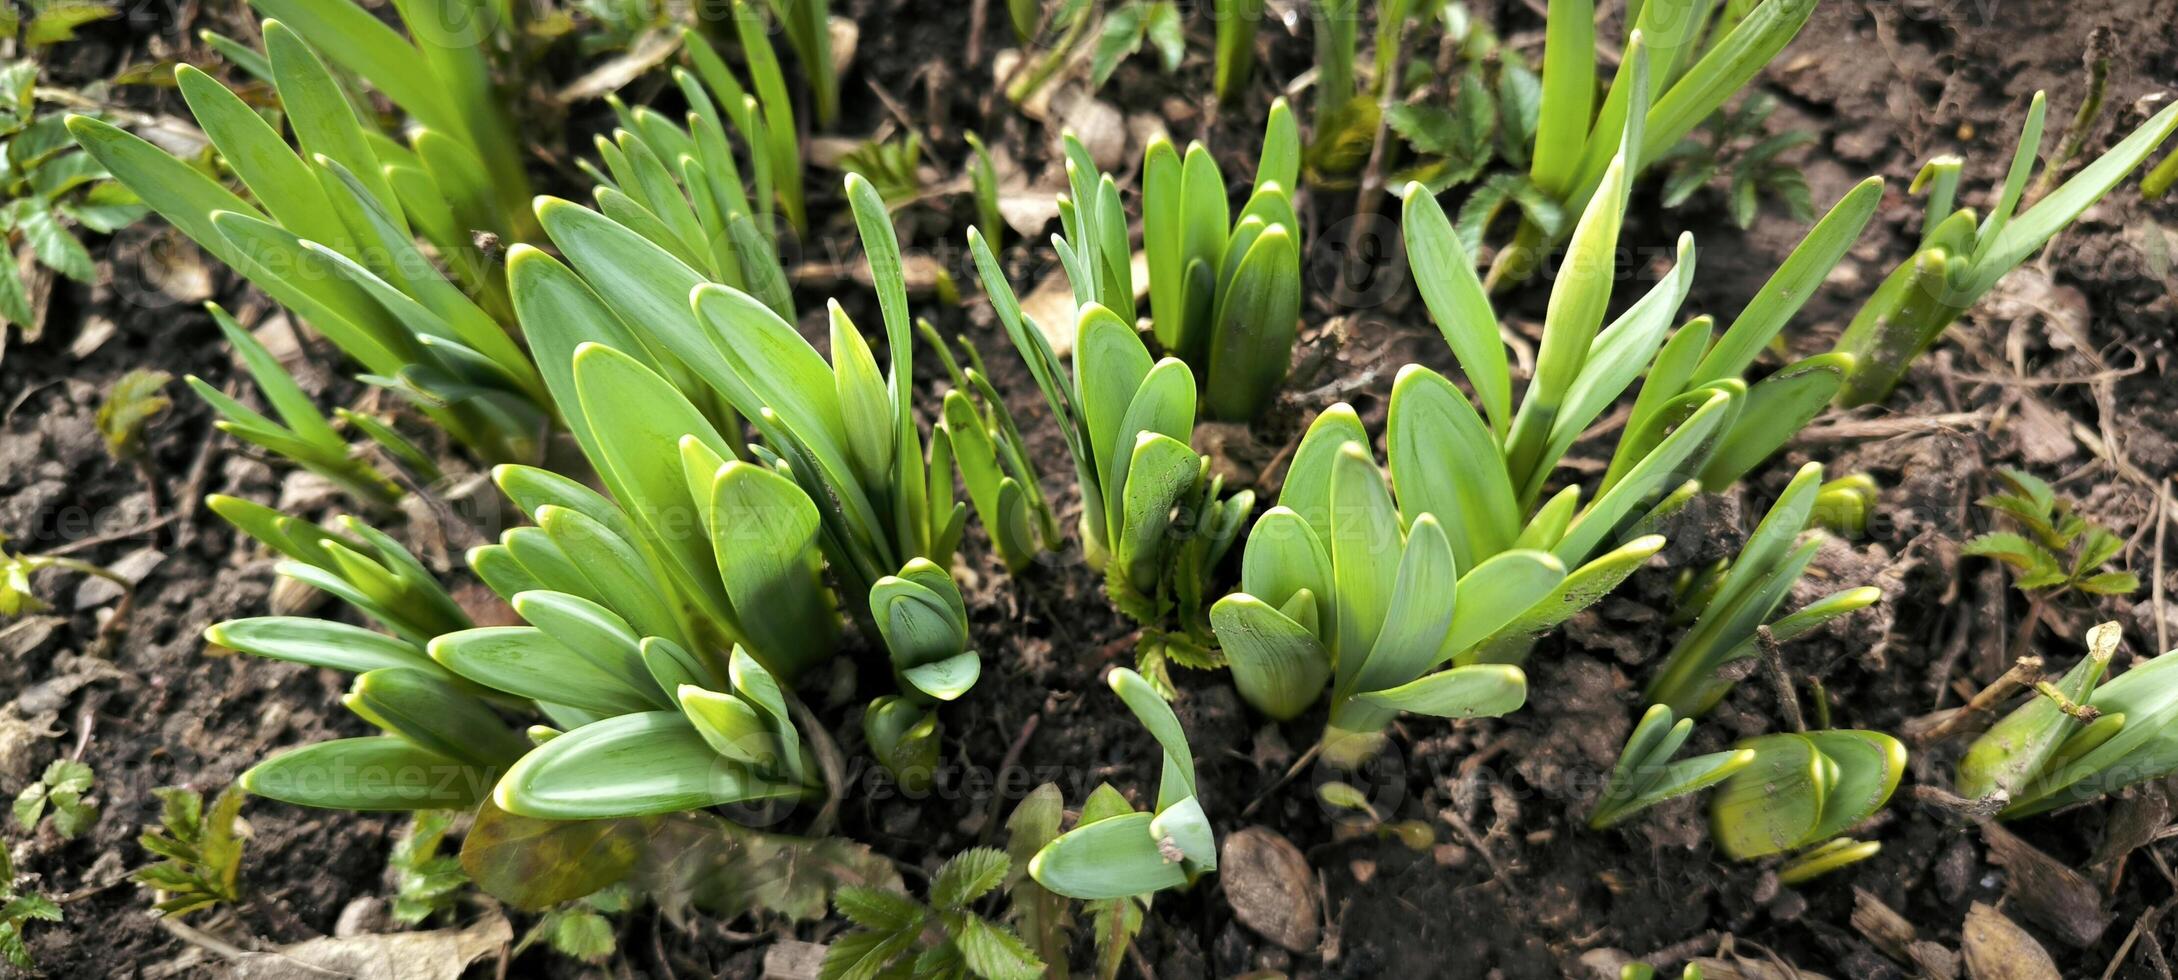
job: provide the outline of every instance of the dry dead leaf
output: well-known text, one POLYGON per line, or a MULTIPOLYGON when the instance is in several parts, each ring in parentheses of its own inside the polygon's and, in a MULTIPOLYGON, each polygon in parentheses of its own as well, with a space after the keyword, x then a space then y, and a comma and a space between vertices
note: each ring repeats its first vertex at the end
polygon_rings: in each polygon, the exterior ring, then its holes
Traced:
POLYGON ((565 86, 554 95, 554 100, 564 106, 597 99, 615 91, 662 63, 680 48, 681 36, 679 30, 654 30, 643 35, 624 53, 604 63, 565 86))
POLYGON ((494 912, 466 928, 420 932, 361 935, 349 938, 325 937, 285 946, 269 953, 246 953, 235 961, 230 976, 238 980, 321 980, 330 976, 362 980, 457 980, 470 964, 510 944, 513 930, 505 918, 494 912))
MULTIPOLYGON (((1022 299, 1021 308, 1043 333, 1057 356, 1064 357, 1070 353, 1079 308, 1074 301, 1070 283, 1061 270, 1054 268, 1022 299)), ((1148 275, 1146 256, 1136 251, 1131 260, 1131 278, 1135 285, 1135 298, 1139 300, 1146 296, 1148 275)))
POLYGON ((836 15, 829 17, 827 24, 831 58, 835 77, 843 76, 855 58, 859 42, 859 27, 855 21, 847 17, 836 15))
POLYGON ((784 939, 775 943, 764 952, 762 980, 817 980, 828 946, 789 939, 784 939))
POLYGON ((1054 158, 1060 155, 1059 138, 1063 132, 1070 132, 1078 138, 1099 169, 1109 172, 1121 169, 1128 145, 1127 122, 1121 111, 1109 103, 1099 100, 1081 84, 1069 83, 1058 88, 1051 96, 1049 111, 1051 120, 1062 125, 1052 132, 1054 158))
POLYGON ((1304 953, 1315 951, 1321 932, 1313 874, 1300 850, 1285 838, 1263 827, 1247 827, 1227 837, 1219 857, 1220 878, 1236 919, 1255 932, 1293 952, 1304 953))
POLYGON ((1962 930, 1962 944, 1968 976, 1976 980, 2058 980, 2062 975, 2047 951, 2027 932, 2002 913, 1984 903, 1972 903, 1962 930))

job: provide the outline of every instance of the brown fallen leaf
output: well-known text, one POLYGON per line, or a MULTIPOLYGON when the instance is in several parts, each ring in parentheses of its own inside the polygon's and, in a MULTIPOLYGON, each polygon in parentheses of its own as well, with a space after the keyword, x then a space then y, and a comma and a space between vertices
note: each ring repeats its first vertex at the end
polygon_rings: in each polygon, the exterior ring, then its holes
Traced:
POLYGON ((765 951, 762 962, 762 980, 816 980, 820 976, 821 966, 829 948, 825 945, 785 939, 775 943, 765 951))
POLYGON ((2158 784, 2148 784, 2124 796, 2116 805, 2088 867, 2098 872, 2098 877, 2112 872, 2135 850, 2152 842, 2171 821, 2172 814, 2169 800, 2158 784))
MULTIPOLYGON (((1070 284, 1063 272, 1055 267, 1021 301, 1021 308, 1043 333, 1056 356, 1065 357, 1070 353, 1079 309, 1075 303, 1070 284)), ((1137 252, 1132 257, 1130 275, 1135 287, 1135 298, 1139 300, 1147 295, 1148 272, 1145 253, 1137 252)))
POLYGON ((272 952, 245 952, 233 961, 233 980, 321 980, 330 976, 360 980, 457 980, 470 964, 508 945, 513 940, 511 927, 504 917, 494 912, 466 928, 403 933, 369 934, 346 938, 324 937, 281 947, 272 952))
POLYGON ((2061 974, 2049 953, 2028 933, 2004 914, 1985 904, 1977 902, 1971 905, 1962 930, 1962 945, 1968 976, 1976 980, 2059 980, 2061 974))
POLYGON ((1247 827, 1229 836, 1221 849, 1219 867, 1222 884, 1236 919, 1255 932, 1295 953, 1314 952, 1322 935, 1313 874, 1300 850, 1285 838, 1263 827, 1247 827))

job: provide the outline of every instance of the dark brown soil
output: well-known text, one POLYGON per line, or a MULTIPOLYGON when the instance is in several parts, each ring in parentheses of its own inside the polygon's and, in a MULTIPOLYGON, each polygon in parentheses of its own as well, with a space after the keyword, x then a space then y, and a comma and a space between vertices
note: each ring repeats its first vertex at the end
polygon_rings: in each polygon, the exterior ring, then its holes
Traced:
MULTIPOLYGON (((2109 926, 2083 947, 2046 928, 2043 896, 2016 895, 1972 825, 1916 800, 1914 784, 1947 785, 1951 751, 1918 753, 1908 782, 1867 833, 1885 844, 1879 857, 1798 889, 1715 853, 1694 804, 1672 804, 1608 834, 1585 829, 1586 806, 1638 708, 1636 693, 1675 634, 1663 621, 1673 569, 1723 553, 1801 460, 1873 473, 1885 490, 1869 535, 1827 548, 1801 599, 1864 581, 1885 587, 1881 608, 1788 651, 1794 672, 1825 687, 1837 724, 1891 730, 1992 680, 2026 604, 1957 545, 1987 523, 1971 505, 1996 465, 2028 465, 2134 544, 2127 561, 2146 578, 2161 570, 2153 481, 2178 468, 2178 397, 2168 380, 2175 321, 2170 246, 2178 203, 2145 204, 2124 186, 1962 323, 1884 408, 1830 417, 1734 498, 1704 505, 1668 556, 1535 652, 1529 708, 1505 720, 1457 725, 1408 720, 1377 767, 1352 777, 1389 818, 1430 822, 1440 843, 1422 852, 1341 826, 1315 800, 1316 774, 1279 782, 1323 719, 1267 726, 1245 711, 1223 676, 1181 673, 1181 711, 1199 755, 1205 801, 1221 832, 1266 825, 1304 848, 1324 898, 1325 944, 1316 954, 1289 954, 1237 923, 1216 877, 1186 895, 1163 896, 1137 947, 1156 977, 1230 976, 1260 969, 1321 976, 1584 977, 1613 950, 1669 965, 1729 943, 1751 960, 1851 978, 1910 976, 1849 922, 1857 887, 1905 915, 1926 939, 1955 948, 1970 904, 1996 904, 2031 930, 2070 975, 2099 976, 2128 947, 2117 977, 2156 977, 2170 923, 2129 932, 2178 892, 2161 843, 2098 869, 2109 926)), ((150 222, 94 245, 108 277, 96 288, 58 287, 43 341, 12 345, 0 370, 0 529, 13 549, 119 563, 148 548, 159 556, 116 621, 111 599, 78 605, 72 576, 46 572, 36 587, 59 608, 0 628, 0 787, 10 795, 55 758, 75 755, 95 766, 104 818, 79 840, 7 828, 18 867, 64 904, 68 921, 30 927, 32 953, 52 976, 170 975, 203 956, 148 916, 148 897, 122 876, 149 860, 134 836, 157 813, 152 787, 187 784, 213 793, 268 750, 365 729, 337 705, 345 680, 329 672, 204 653, 203 626, 266 609, 270 563, 186 499, 209 491, 275 501, 284 475, 211 431, 209 412, 181 391, 150 442, 156 489, 105 453, 92 420, 103 389, 127 369, 150 366, 223 384, 237 375, 207 316, 152 284, 143 267, 168 241, 150 222), (80 357, 69 348, 104 321, 114 333, 80 357)), ((1966 204, 1999 180, 2027 97, 2047 88, 2053 131, 2069 119, 2085 85, 2080 59, 2091 30, 2117 31, 2108 102, 2089 152, 2143 118, 2136 100, 2178 80, 2178 41, 2168 0, 2091 0, 2080 3, 1826 4, 1765 79, 1784 104, 1773 123, 1818 133, 1803 155, 1818 207, 1870 172, 1891 180, 1870 232, 1784 338, 1795 353, 1818 351, 1915 240, 1921 204, 1904 189, 1926 156, 1953 151, 1967 157, 1966 204)), ((1000 839, 1014 798, 1050 778, 1076 803, 1101 780, 1144 794, 1157 778, 1151 746, 1096 679, 1131 656, 1132 629, 1102 599, 1097 577, 1069 555, 1008 579, 974 533, 964 563, 986 680, 944 717, 956 771, 929 798, 851 794, 841 831, 906 864, 928 867, 961 847, 1000 839)), ((838 134, 863 135, 892 120, 872 82, 927 125, 928 159, 949 175, 971 127, 1038 174, 1052 157, 1044 128, 987 97, 991 53, 1006 41, 1003 8, 991 4, 979 65, 962 64, 970 5, 850 2, 863 39, 838 134)), ((196 926, 276 943, 331 933, 349 903, 388 893, 383 862, 401 819, 313 811, 252 801, 245 905, 196 926)), ((1319 362, 1252 431, 1220 430, 1220 452, 1242 477, 1255 477, 1325 403, 1342 398, 1378 418, 1399 364, 1451 362, 1408 288, 1363 308, 1312 304, 1301 358, 1319 362)), ((1195 17, 1192 60, 1173 79, 1129 62, 1103 96, 1128 113, 1159 113, 1177 137, 1209 135, 1231 173, 1243 173, 1271 94, 1312 63, 1307 32, 1266 25, 1267 68, 1240 102, 1207 119, 1190 94, 1208 90, 1208 21, 1195 17)), ((957 240, 969 205, 942 197, 905 213, 906 239, 953 267, 968 304, 918 304, 945 331, 972 335, 1025 427, 1069 531, 1077 505, 1062 442, 971 283, 957 240)), ((1651 187, 1638 197, 1626 242, 1659 250, 1684 228, 1704 246, 1690 309, 1730 317, 1796 241, 1800 227, 1773 214, 1741 233, 1711 190, 1674 212, 1657 209, 1651 187)), ((823 941, 839 927, 740 922, 685 935, 641 912, 626 917, 613 976, 753 975, 775 937, 823 941)), ((162 59, 208 60, 191 36, 205 26, 240 34, 246 13, 186 4, 95 26, 49 57, 48 83, 77 84, 162 59)), ((2054 611, 2054 636, 2118 618, 2134 654, 2151 653, 2174 617, 2140 597, 2054 611)), ((2079 866, 2098 853, 2117 803, 2013 827, 2059 861, 2079 866)), ((1704 728, 1705 749, 1779 725, 1763 685, 1746 685, 1704 728)), ((821 262, 852 250, 851 226, 822 172, 810 179, 817 230, 800 257, 821 262)), ((1516 46, 1539 46, 1541 18, 1525 3, 1476 6, 1516 46)), ((211 262, 211 294, 252 323, 269 309, 211 262)), ((1303 198, 1312 242, 1353 210, 1351 194, 1303 198)), ((860 700, 840 684, 804 694, 850 734, 860 700)), ((1005 257, 1017 283, 1055 268, 1047 248, 1012 244, 1005 257)), ((514 961, 510 975, 577 975, 572 962, 535 950, 514 961)), ((132 107, 185 114, 172 90, 133 86, 118 93, 132 107)), ((1504 301, 1516 323, 1540 319, 1540 289, 1504 301)), ((1326 288, 1338 265, 1321 245, 1310 254, 1311 283, 1326 288)), ((843 285, 858 321, 877 321, 867 297, 843 285)), ((574 195, 558 168, 538 167, 545 189, 574 195)), ((577 109, 568 129, 585 133, 610 121, 577 109)), ((357 391, 325 370, 316 381, 351 399, 357 391)), ((625 94, 665 97, 647 80, 625 94)), ((2059 660, 2077 644, 2044 639, 2059 660)))

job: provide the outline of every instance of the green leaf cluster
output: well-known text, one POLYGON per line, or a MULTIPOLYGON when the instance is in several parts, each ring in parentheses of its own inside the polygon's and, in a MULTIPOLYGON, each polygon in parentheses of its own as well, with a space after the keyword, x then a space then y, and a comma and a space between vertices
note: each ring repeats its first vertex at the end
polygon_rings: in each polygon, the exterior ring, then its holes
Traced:
POLYGON ((1588 825, 1593 829, 1606 829, 1660 803, 1705 789, 1727 778, 1754 761, 1757 753, 1745 748, 1673 760, 1692 732, 1693 718, 1676 718, 1669 706, 1652 703, 1632 731, 1591 814, 1588 825))
POLYGON ((1173 0, 1128 0, 1104 12, 1090 63, 1089 85, 1092 92, 1101 89, 1122 61, 1138 52, 1146 39, 1156 49, 1162 70, 1169 75, 1177 70, 1185 54, 1185 39, 1179 5, 1173 0))
POLYGON ((388 858, 388 868, 396 882, 389 912, 393 920, 404 925, 415 925, 455 907, 460 890, 469 884, 470 880, 456 855, 440 853, 440 847, 459 814, 458 810, 433 809, 415 811, 407 830, 395 844, 388 858))
POLYGON ((238 874, 245 843, 236 830, 245 793, 232 785, 220 792, 207 811, 201 793, 192 789, 172 787, 153 790, 162 803, 160 826, 148 827, 139 839, 140 846, 163 860, 133 872, 130 879, 153 889, 159 898, 154 907, 161 916, 178 916, 222 903, 235 904, 241 897, 238 874))
MULTIPOLYGON (((467 231, 485 229, 510 240, 535 232, 527 211, 530 192, 515 115, 495 84, 489 55, 512 24, 509 9, 491 0, 403 0, 394 7, 408 38, 354 0, 250 0, 259 13, 278 22, 348 76, 383 95, 409 118, 411 158, 398 155, 398 146, 374 131, 368 134, 382 166, 418 168, 428 175, 428 184, 408 175, 388 176, 387 182, 402 186, 401 199, 444 255, 468 245, 467 231)), ((280 97, 292 115, 333 107, 328 103, 295 102, 283 87, 280 97)), ((269 31, 267 41, 273 81, 287 74, 284 54, 272 51, 269 31)), ((361 175, 369 161, 329 154, 361 175)))
POLYGON ((916 199, 922 192, 922 179, 919 171, 922 151, 921 135, 911 131, 904 136, 889 140, 868 140, 840 158, 841 170, 860 175, 871 182, 889 207, 899 207, 916 199))
MULTIPOLYGON (((1059 358, 1043 330, 1022 309, 987 243, 973 228, 968 237, 988 298, 1042 393, 1067 444, 1083 500, 1079 531, 1086 560, 1105 574, 1107 594, 1125 615, 1160 630, 1152 660, 1201 648, 1210 578, 1255 502, 1250 490, 1223 497, 1222 478, 1208 474, 1209 460, 1189 447, 1196 415, 1196 381, 1187 364, 1172 356, 1155 361, 1129 321, 1094 298, 1098 295, 1132 304, 1131 290, 1112 287, 1086 297, 1074 329, 1072 371, 1059 358), (1177 630, 1161 630, 1176 618, 1177 630)), ((1061 259, 1076 267, 1070 278, 1078 292, 1092 282, 1086 269, 1126 262, 1125 233, 1113 184, 1107 175, 1097 190, 1102 231, 1080 252, 1062 247, 1061 259)), ((1216 662, 1190 658, 1182 662, 1211 665, 1216 662)))
MULTIPOLYGON (((491 197, 508 186, 455 130, 433 128, 434 110, 417 109, 403 98, 447 99, 448 91, 390 93, 423 123, 404 146, 365 124, 308 36, 333 31, 341 58, 394 59, 402 91, 429 75, 410 63, 429 59, 349 0, 307 5, 265 0, 299 17, 295 29, 275 19, 264 22, 268 68, 298 148, 291 148, 278 129, 227 87, 187 64, 175 70, 179 87, 217 154, 256 202, 246 200, 191 165, 103 121, 71 115, 67 127, 88 152, 185 234, 307 322, 363 368, 362 380, 397 392, 477 455, 492 462, 537 458, 554 416, 537 370, 509 331, 505 287, 496 264, 474 246, 469 229, 512 229, 491 197), (449 278, 416 243, 419 235, 453 272, 449 278), (374 50, 383 41, 408 52, 374 50)), ((472 46, 446 52, 453 62, 481 56, 472 46)), ((255 421, 214 403, 230 420, 255 421)), ((277 428, 252 434, 278 438, 277 428)))
MULTIPOLYGON (((594 143, 604 168, 583 164, 595 183, 591 193, 600 212, 643 236, 709 278, 756 296, 782 317, 792 320, 795 314, 787 276, 777 256, 775 204, 779 167, 799 168, 798 150, 779 161, 777 148, 769 146, 771 123, 761 101, 744 93, 731 71, 698 34, 685 35, 692 72, 676 66, 672 78, 690 107, 683 126, 644 106, 631 109, 615 95, 607 98, 619 125, 610 138, 600 135, 594 143), (745 143, 754 182, 746 185, 727 128, 745 143)), ((793 207, 800 207, 797 179, 793 207)))
MULTIPOLYGON (((1251 529, 1243 559, 1241 591, 1218 601, 1210 616, 1244 700, 1275 718, 1292 718, 1307 709, 1330 685, 1333 709, 1325 737, 1327 757, 1350 762, 1374 748, 1374 737, 1402 710, 1445 717, 1492 717, 1515 710, 1526 700, 1525 676, 1516 665, 1461 660, 1530 613, 1569 605, 1564 560, 1541 547, 1477 548, 1449 507, 1450 527, 1423 500, 1451 501, 1460 471, 1476 471, 1466 454, 1448 450, 1460 433, 1449 428, 1461 413, 1479 429, 1472 410, 1449 382, 1421 367, 1408 366, 1393 389, 1393 484, 1388 486, 1357 415, 1342 404, 1319 415, 1297 449, 1278 501, 1251 529), (1425 489, 1423 471, 1433 460, 1442 464, 1426 475, 1444 478, 1425 489), (1427 420, 1422 433, 1410 427, 1418 414, 1427 420)), ((1661 539, 1637 544, 1632 552, 1644 558, 1661 539)))
MULTIPOLYGON (((137 221, 148 210, 131 190, 115 181, 98 159, 79 150, 70 139, 63 112, 38 113, 35 91, 39 68, 37 61, 23 60, 0 65, 0 204, 0 243, 9 262, 13 262, 19 246, 27 248, 38 263, 75 282, 92 283, 96 270, 90 254, 69 227, 70 223, 100 234, 109 234, 137 221)), ((13 266, 0 272, 0 328, 12 323, 34 335, 38 328, 24 281, 13 266)), ((47 3, 33 16, 30 38, 35 46, 42 22, 71 10, 110 16, 115 9, 104 5, 47 3)))
POLYGON ((2145 161, 2178 127, 2178 105, 2165 108, 2041 200, 2019 210, 2039 154, 2047 108, 2040 91, 2033 98, 2006 177, 1988 214, 1978 217, 1973 209, 1956 206, 1963 161, 1948 155, 1929 160, 1917 176, 1910 190, 1929 194, 1922 236, 1913 256, 1901 263, 1868 297, 1833 348, 1854 355, 1856 365, 1836 398, 1842 407, 1870 404, 1886 398, 1915 358, 1934 345, 1946 328, 1999 282, 2145 161))
POLYGON ((2013 585, 2020 590, 2052 597, 2075 591, 2095 595, 2128 595, 2140 588, 2138 576, 2129 571, 2102 571, 2124 551, 2125 542, 2107 529, 2074 512, 2072 501, 2058 496, 2046 482, 2022 470, 2006 467, 1997 472, 2006 489, 1977 501, 2019 530, 1982 534, 1967 542, 1961 553, 1989 558, 2009 566, 2014 571, 2013 585))
MULTIPOLYGON (((1167 139, 1153 139, 1144 152, 1142 197, 1143 237, 1153 331, 1162 349, 1191 365, 1203 379, 1204 408, 1213 419, 1245 420, 1256 416, 1273 398, 1288 369, 1300 313, 1300 224, 1291 197, 1299 175, 1300 147, 1297 125, 1282 99, 1272 103, 1252 189, 1236 220, 1229 216, 1224 176, 1205 146, 1191 143, 1183 159, 1167 139)), ((1097 302, 1131 318, 1135 312, 1132 262, 1116 192, 1108 175, 1093 183, 1094 166, 1077 140, 1068 142, 1070 195, 1060 201, 1066 235, 1058 244, 1079 306, 1097 302)))
POLYGON ((834 907, 855 927, 832 942, 818 974, 824 980, 865 980, 893 976, 944 978, 975 977, 984 980, 1033 980, 1044 975, 1045 963, 1007 926, 975 912, 975 903, 1004 886, 1011 875, 1011 860, 1004 850, 979 846, 949 858, 931 878, 927 901, 920 901, 899 892, 864 886, 848 886, 833 894, 834 907))
POLYGON ((342 518, 338 532, 234 498, 215 495, 207 499, 207 507, 282 557, 277 573, 334 596, 393 635, 326 619, 276 615, 221 622, 204 631, 208 643, 257 656, 357 674, 343 706, 381 731, 380 735, 330 740, 279 753, 246 771, 237 784, 251 793, 302 805, 352 809, 404 810, 469 807, 489 791, 491 780, 522 750, 522 740, 496 713, 487 691, 439 663, 425 651, 435 636, 469 628, 468 616, 422 564, 390 537, 352 518, 342 518))
MULTIPOLYGON (((1644 168, 1667 159, 1667 151, 1737 94, 1795 37, 1816 8, 1815 0, 1765 0, 1752 4, 1713 4, 1700 0, 1664 0, 1642 4, 1630 19, 1625 45, 1628 52, 1597 103, 1598 75, 1594 4, 1588 0, 1562 0, 1548 6, 1541 98, 1528 174, 1537 186, 1576 213, 1605 188, 1614 156, 1628 131, 1636 134, 1622 176, 1629 181, 1644 168), (1646 65, 1636 68, 1631 53, 1637 45, 1649 53, 1646 65)), ((1515 240, 1538 244, 1549 240, 1531 222, 1515 240)))
MULTIPOLYGON (((790 228, 797 234, 807 231, 800 138, 792 100, 771 41, 771 25, 763 10, 746 0, 733 0, 732 13, 747 72, 747 84, 726 63, 715 48, 698 30, 683 31, 684 59, 700 85, 694 85, 678 70, 674 78, 696 114, 709 117, 721 112, 748 149, 754 205, 765 233, 771 232, 774 202, 790 228)), ((728 173, 729 160, 703 156, 699 160, 708 178, 718 180, 728 173)), ((701 141, 712 140, 719 120, 712 118, 688 127, 701 141)), ((823 0, 777 0, 799 6, 823 9, 823 0)), ((714 206, 723 205, 727 199, 714 194, 714 206)), ((718 145, 704 151, 713 154, 718 145)))
MULTIPOLYGON (((539 201, 540 218, 567 266, 535 249, 518 246, 509 262, 519 317, 564 415, 605 411, 672 443, 696 432, 702 458, 735 456, 716 420, 738 413, 761 437, 753 468, 780 473, 804 492, 820 518, 817 539, 845 593, 857 596, 916 556, 947 565, 965 527, 967 504, 953 500, 952 446, 941 432, 924 448, 912 415, 913 339, 898 241, 876 189, 860 176, 848 175, 846 189, 874 275, 890 364, 881 373, 868 342, 836 302, 830 308, 832 358, 829 364, 789 321, 748 293, 712 282, 648 238, 605 215, 554 198, 539 201), (564 364, 584 343, 606 346, 640 388, 654 389, 673 415, 604 390, 585 400, 564 364)), ((653 443, 641 451, 570 416, 568 427, 606 477, 609 491, 646 527, 647 497, 665 504, 684 494, 679 452, 653 443), (632 494, 614 480, 646 480, 650 493, 632 494)), ((683 561, 691 577, 712 563, 683 561)), ((672 547, 685 553, 701 542, 677 541, 672 547)))
POLYGON ((911 792, 927 788, 940 754, 940 730, 935 705, 958 699, 974 685, 981 672, 980 656, 969 648, 967 609, 958 588, 946 571, 925 559, 915 558, 896 575, 880 579, 869 592, 870 611, 903 694, 876 698, 865 711, 864 728, 874 754, 911 792))
POLYGON ((162 392, 172 375, 163 371, 139 368, 126 372, 108 387, 96 413, 95 422, 110 456, 118 460, 142 459, 148 448, 145 439, 146 429, 172 406, 162 392))
POLYGON ((1687 137, 1665 151, 1659 162, 1670 164, 1662 193, 1665 207, 1680 207, 1698 190, 1722 177, 1729 211, 1736 225, 1744 229, 1751 225, 1765 200, 1780 201, 1793 220, 1805 222, 1814 216, 1805 174, 1796 166, 1776 159, 1788 150, 1813 142, 1816 135, 1803 129, 1767 134, 1764 124, 1777 105, 1775 97, 1759 92, 1748 95, 1736 108, 1720 110, 1703 125, 1708 142, 1687 137))
POLYGON ((541 940, 554 951, 575 960, 595 966, 604 964, 618 948, 616 928, 608 916, 625 912, 633 905, 633 897, 626 887, 610 886, 576 900, 548 910, 515 946, 509 956, 515 956, 541 940))

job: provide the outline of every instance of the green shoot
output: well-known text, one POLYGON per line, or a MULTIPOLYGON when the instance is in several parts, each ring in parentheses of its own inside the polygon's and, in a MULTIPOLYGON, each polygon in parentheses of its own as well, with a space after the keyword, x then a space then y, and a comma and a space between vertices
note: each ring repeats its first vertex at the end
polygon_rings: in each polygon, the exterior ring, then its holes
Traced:
POLYGON ((64 915, 59 904, 39 893, 18 889, 13 864, 5 849, 0 849, 0 957, 20 970, 36 974, 38 968, 29 951, 24 935, 24 927, 31 921, 61 922, 64 915))
POLYGON ((96 413, 95 421, 110 456, 118 460, 142 460, 148 449, 145 437, 147 428, 170 408, 172 402, 161 393, 172 377, 168 372, 146 369, 134 369, 120 376, 108 389, 96 413))
POLYGON ((1074 828, 1045 845, 1031 862, 1030 873, 1037 883, 1057 894, 1092 902, 1149 895, 1160 890, 1187 887, 1204 874, 1215 870, 1218 856, 1212 827, 1196 794, 1194 757, 1177 717, 1164 697, 1141 675, 1121 667, 1108 674, 1107 682, 1159 744, 1163 761, 1155 811, 1134 811, 1112 792, 1102 803, 1093 795, 1074 828))

